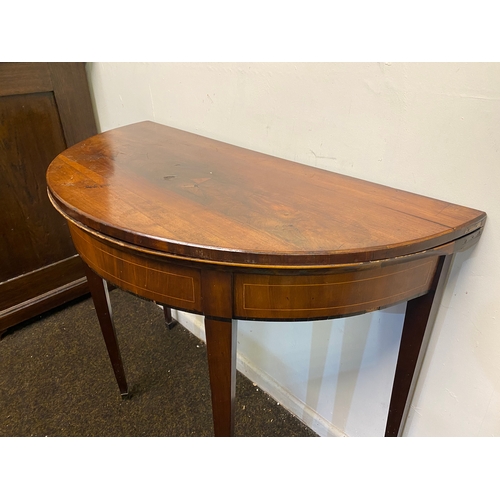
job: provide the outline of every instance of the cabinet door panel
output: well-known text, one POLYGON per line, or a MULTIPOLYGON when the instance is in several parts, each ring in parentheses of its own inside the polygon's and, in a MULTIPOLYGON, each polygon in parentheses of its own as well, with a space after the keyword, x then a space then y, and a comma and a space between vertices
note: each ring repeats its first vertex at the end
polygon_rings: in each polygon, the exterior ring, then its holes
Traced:
POLYGON ((52 92, 35 94, 0 97, 0 174, 2 181, 0 185, 0 211, 2 222, 0 229, 0 282, 48 265, 54 261, 64 259, 76 253, 71 243, 69 232, 66 228, 64 221, 51 206, 46 193, 45 172, 50 161, 65 147, 65 143, 52 92))
POLYGON ((54 157, 70 146, 97 133, 84 63, 0 63, 0 335, 7 328, 88 292, 83 266, 72 243, 66 223, 51 205, 47 197, 45 174, 48 166, 54 157))

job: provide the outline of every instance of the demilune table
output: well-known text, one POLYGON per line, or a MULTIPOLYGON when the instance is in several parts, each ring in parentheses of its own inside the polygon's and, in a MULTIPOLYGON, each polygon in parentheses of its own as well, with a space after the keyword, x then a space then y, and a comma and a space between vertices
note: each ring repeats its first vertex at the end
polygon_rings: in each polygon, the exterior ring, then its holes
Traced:
POLYGON ((151 122, 142 122, 98 134, 70 148, 55 158, 47 170, 48 194, 54 206, 66 219, 76 248, 82 258, 99 321, 121 395, 129 394, 110 309, 107 282, 165 306, 166 323, 171 323, 170 308, 204 315, 215 436, 233 436, 236 369, 236 320, 294 321, 339 318, 368 312, 408 301, 392 391, 385 436, 400 436, 442 291, 455 253, 477 243, 485 223, 486 213, 263 154, 151 122))

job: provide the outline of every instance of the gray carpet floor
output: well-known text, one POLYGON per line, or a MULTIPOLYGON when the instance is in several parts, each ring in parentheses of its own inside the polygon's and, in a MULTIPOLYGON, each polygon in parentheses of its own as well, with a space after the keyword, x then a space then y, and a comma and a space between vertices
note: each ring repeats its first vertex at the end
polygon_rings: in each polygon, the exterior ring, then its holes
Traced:
MULTIPOLYGON (((165 326, 162 310, 153 303, 115 289, 110 294, 117 334, 132 395, 127 401, 121 399, 101 334, 91 299, 84 298, 9 330, 0 342, 0 436, 155 436, 213 436, 210 392, 205 345, 179 324, 170 331, 165 326)), ((239 372, 237 382, 235 436, 265 436, 312 437, 317 435, 239 372)))

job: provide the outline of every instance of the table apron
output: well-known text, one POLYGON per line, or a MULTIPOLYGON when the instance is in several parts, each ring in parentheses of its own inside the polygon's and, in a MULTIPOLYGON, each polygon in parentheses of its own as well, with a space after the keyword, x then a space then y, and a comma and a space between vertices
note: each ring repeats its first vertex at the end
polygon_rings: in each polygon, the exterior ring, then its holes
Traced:
POLYGON ((419 296, 428 292, 432 286, 439 255, 432 255, 405 262, 397 259, 380 264, 354 270, 346 270, 336 269, 334 273, 304 276, 289 275, 235 274, 234 281, 234 311, 235 317, 242 319, 280 320, 291 319, 313 319, 342 317, 365 313, 393 305, 419 296))
MULTIPOLYGON (((439 255, 424 253, 409 260, 400 258, 351 266, 315 270, 312 274, 304 270, 290 271, 267 269, 233 270, 231 280, 221 279, 219 286, 215 281, 214 287, 232 287, 227 296, 232 298, 233 303, 228 316, 239 319, 274 320, 307 320, 350 316, 376 310, 423 295, 431 289, 433 282, 439 255)), ((127 291, 171 307, 199 314, 206 314, 209 307, 207 296, 204 305, 202 281, 203 271, 208 266, 195 263, 191 266, 171 263, 168 258, 141 252, 139 248, 116 244, 91 232, 87 232, 80 226, 68 221, 75 247, 84 261, 101 277, 127 291)))
POLYGON ((98 275, 122 289, 143 297, 171 307, 200 314, 202 313, 201 290, 201 273, 199 269, 186 266, 173 264, 164 259, 134 250, 126 246, 117 245, 90 232, 86 232, 80 227, 68 220, 71 235, 76 249, 82 258, 98 275))

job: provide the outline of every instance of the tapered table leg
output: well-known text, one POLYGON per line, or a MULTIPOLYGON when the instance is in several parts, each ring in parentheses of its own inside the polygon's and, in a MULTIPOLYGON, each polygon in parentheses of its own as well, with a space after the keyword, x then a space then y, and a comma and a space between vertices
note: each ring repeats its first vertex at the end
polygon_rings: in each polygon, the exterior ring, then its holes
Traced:
POLYGON ((427 294, 408 301, 401 339, 385 434, 386 438, 401 435, 425 353, 430 335, 452 262, 453 255, 442 256, 437 268, 433 286, 427 294))
POLYGON ((236 322, 229 320, 218 320, 205 318, 206 343, 211 390, 214 431, 215 436, 234 436, 234 406, 236 387, 236 322))
POLYGON ((121 356, 115 330, 109 297, 107 282, 96 274, 89 266, 84 263, 84 266, 90 290, 103 336, 116 379, 119 387, 120 392, 123 398, 128 396, 128 388, 121 356))
POLYGON ((177 323, 177 322, 172 316, 171 312, 171 308, 163 304, 159 304, 163 307, 165 322, 166 325, 169 330, 175 327, 177 323))

